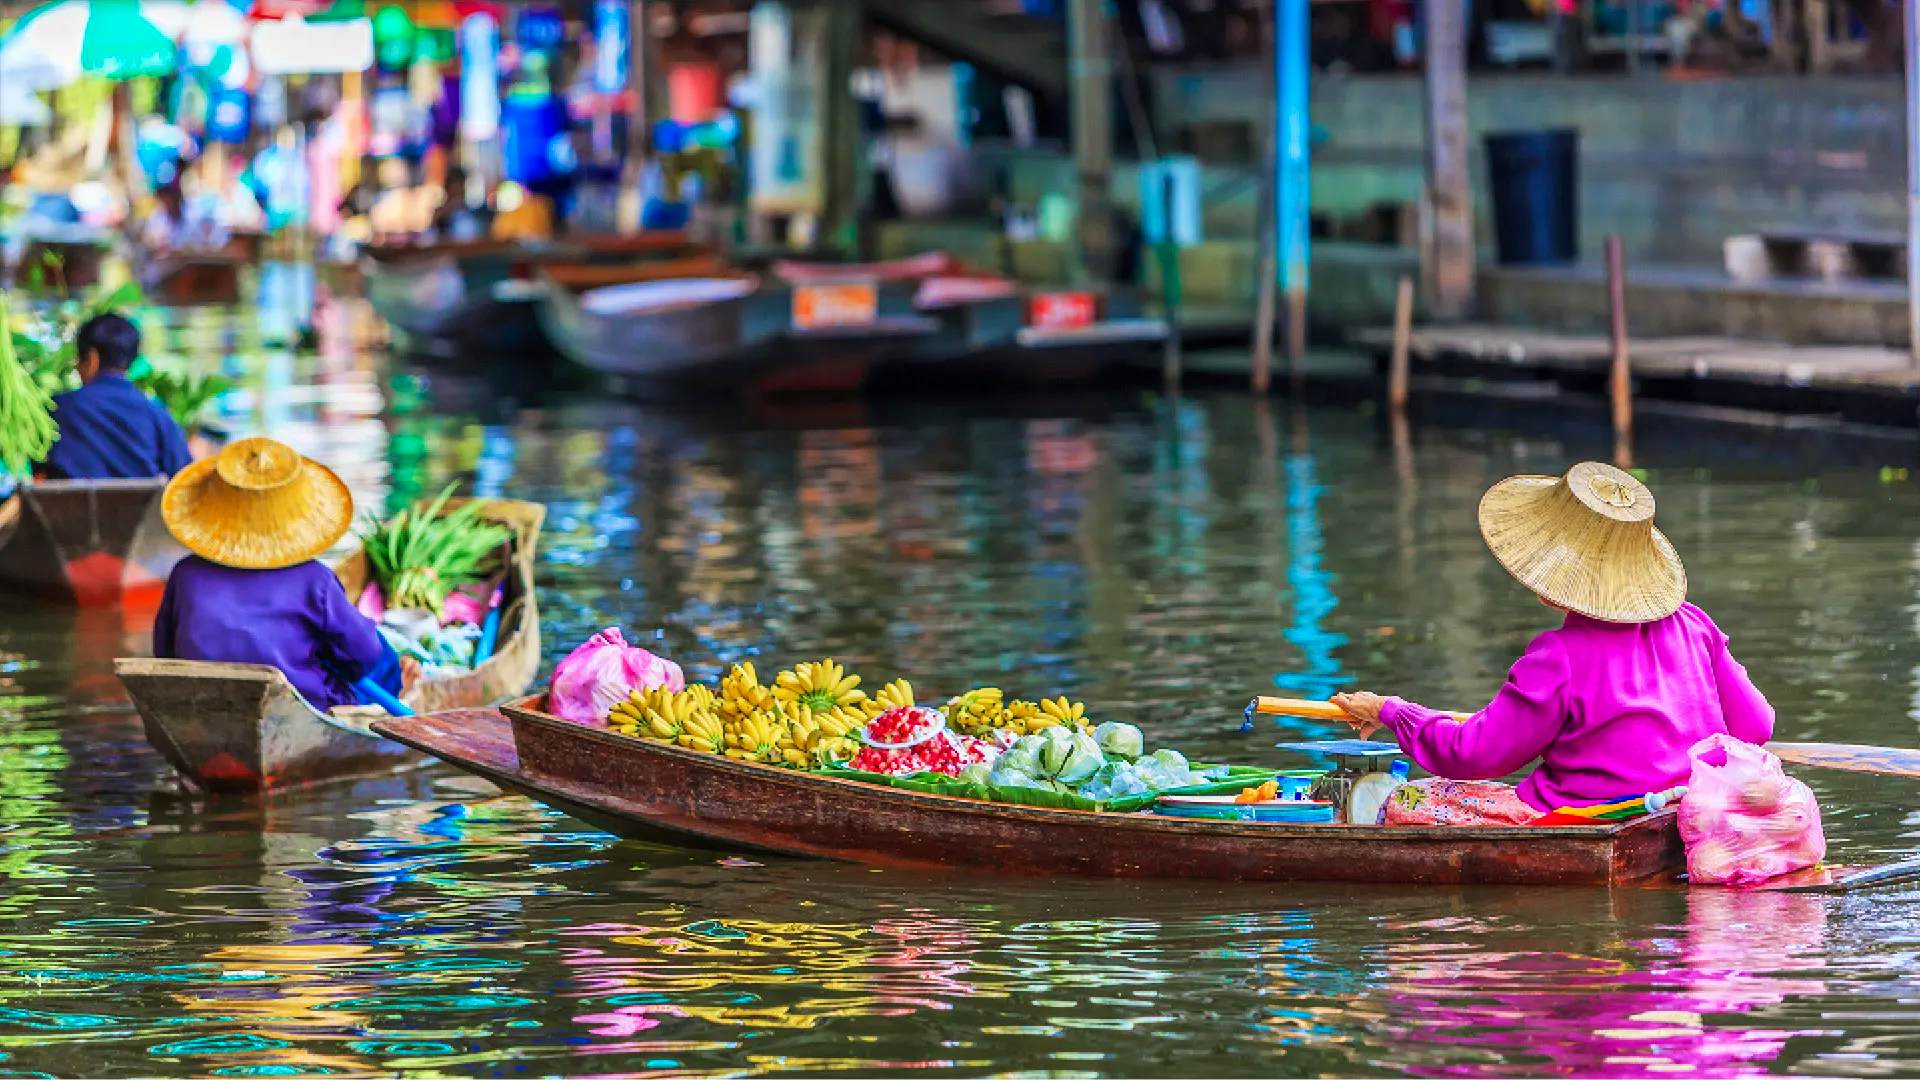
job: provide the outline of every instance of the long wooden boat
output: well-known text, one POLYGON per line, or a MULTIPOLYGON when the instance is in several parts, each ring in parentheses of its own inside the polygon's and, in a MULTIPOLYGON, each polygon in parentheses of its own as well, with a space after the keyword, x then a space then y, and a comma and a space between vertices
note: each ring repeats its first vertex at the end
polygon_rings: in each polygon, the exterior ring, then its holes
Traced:
POLYGON ((1051 385, 1092 382, 1160 355, 1172 332, 1164 321, 1146 317, 1136 295, 1123 290, 1021 289, 1006 281, 975 276, 923 278, 915 300, 916 309, 938 321, 940 330, 910 355, 898 358, 875 376, 884 385, 909 387, 995 383, 1051 385))
POLYGON ((833 283, 791 286, 738 272, 577 289, 558 276, 545 275, 540 320, 554 346, 582 367, 615 380, 623 390, 640 396, 665 395, 691 388, 751 393, 814 392, 858 389, 888 352, 904 352, 936 331, 937 322, 913 310, 913 281, 833 283), (825 311, 835 297, 852 296, 851 314, 825 311))
POLYGON ((173 306, 238 303, 241 297, 241 270, 251 262, 242 255, 221 251, 199 253, 184 252, 156 257, 142 267, 141 275, 145 292, 152 302, 173 306))
POLYGON ((34 596, 46 602, 88 607, 157 601, 172 568, 186 552, 171 537, 159 515, 164 480, 137 480, 36 481, 24 485, 0 505, 0 588, 34 596))
POLYGON ((375 730, 626 837, 895 866, 963 868, 1024 875, 1286 881, 1627 885, 1670 874, 1683 862, 1680 839, 1672 812, 1623 823, 1560 827, 1440 828, 1204 822, 1154 816, 1016 806, 928 794, 765 766, 627 737, 560 719, 544 711, 538 694, 502 706, 503 718, 381 718, 375 730))
MULTIPOLYGON (((423 761, 404 746, 379 738, 366 725, 383 710, 358 708, 322 713, 307 703, 278 669, 263 665, 200 662, 150 658, 121 658, 114 666, 141 716, 149 741, 195 786, 212 792, 247 793, 416 766, 423 761)), ((515 534, 505 553, 508 568, 497 651, 471 672, 456 677, 420 681, 402 700, 418 712, 434 712, 489 705, 525 691, 540 663, 539 623, 533 584, 533 560, 544 512, 540 505, 512 500, 489 500, 483 517, 510 526, 515 534)), ((357 599, 370 579, 365 553, 355 550, 335 568, 349 596, 357 599)))
POLYGON ((526 298, 509 288, 501 295, 503 283, 528 280, 534 267, 547 263, 620 263, 690 255, 699 252, 681 232, 577 239, 540 245, 498 240, 409 245, 371 245, 362 249, 361 267, 367 297, 377 313, 410 338, 426 340, 455 336, 468 343, 498 340, 496 335, 471 329, 491 322, 488 309, 499 304, 525 306, 526 298))

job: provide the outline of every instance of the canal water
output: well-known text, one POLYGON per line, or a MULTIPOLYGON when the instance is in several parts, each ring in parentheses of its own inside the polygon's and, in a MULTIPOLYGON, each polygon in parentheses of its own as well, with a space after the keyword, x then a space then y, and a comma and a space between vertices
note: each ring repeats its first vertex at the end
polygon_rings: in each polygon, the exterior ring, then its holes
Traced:
MULTIPOLYGON (((0 1075, 518 1075, 936 1071, 962 1074, 1881 1075, 1920 1071, 1920 890, 1840 897, 1642 890, 1295 886, 1014 880, 737 856, 625 842, 445 768, 252 803, 203 805, 178 793, 110 673, 114 654, 144 648, 144 615, 11 610, 0 626, 0 1075)), ((875 683, 905 675, 930 699, 986 682, 1026 695, 1067 693, 1198 757, 1282 764, 1276 740, 1335 733, 1307 722, 1239 728, 1248 696, 1368 687, 1455 708, 1481 704, 1547 615, 1487 557, 1473 524, 1474 500, 1496 478, 1608 453, 1591 426, 1538 409, 1523 429, 1424 424, 1397 439, 1361 406, 1257 407, 1240 394, 1114 395, 1048 402, 820 404, 690 418, 586 396, 504 408, 488 385, 388 365, 368 311, 320 299, 316 344, 289 345, 310 284, 273 276, 259 309, 150 313, 150 351, 162 365, 228 370, 242 383, 219 417, 237 431, 268 431, 337 466, 370 510, 462 477, 481 492, 538 499, 551 511, 539 571, 548 661, 599 627, 615 625, 706 679, 746 656, 763 668, 832 655, 875 683)), ((1644 448, 1641 461, 1703 604, 1779 708, 1784 738, 1920 743, 1920 491, 1900 460, 1785 458, 1718 435, 1644 448)), ((1881 862, 1915 850, 1914 783, 1812 771, 1836 862, 1881 862)))

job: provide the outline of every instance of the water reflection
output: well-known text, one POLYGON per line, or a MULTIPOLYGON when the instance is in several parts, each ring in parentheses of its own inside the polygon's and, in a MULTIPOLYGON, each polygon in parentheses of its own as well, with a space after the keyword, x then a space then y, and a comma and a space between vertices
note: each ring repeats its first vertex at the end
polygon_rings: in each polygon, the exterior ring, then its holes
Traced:
MULTIPOLYGON (((1917 893, 1854 898, 1578 890, 1342 889, 1019 880, 914 874, 626 843, 442 769, 247 805, 204 805, 176 796, 109 676, 112 655, 144 645, 144 617, 33 613, 0 621, 0 875, 0 1068, 57 1075, 906 1071, 1168 1074, 1913 1072, 1920 1060, 1911 1022, 1917 893)), ((601 625, 618 624, 708 678, 745 655, 776 664, 833 654, 876 680, 904 674, 930 698, 987 682, 1021 693, 1066 692, 1202 757, 1273 761, 1271 729, 1240 735, 1236 707, 1263 685, 1314 695, 1350 681, 1454 706, 1483 701, 1544 617, 1483 552, 1471 508, 1489 481, 1606 452, 1602 428, 1381 430, 1360 414, 1201 395, 927 410, 905 401, 785 425, 660 413, 590 396, 506 410, 483 385, 388 365, 367 311, 297 272, 260 281, 247 309, 153 313, 148 329, 162 362, 220 367, 242 382, 218 418, 238 433, 272 430, 341 469, 364 508, 396 504, 454 479, 549 506, 539 574, 549 659, 601 625)), ((1694 568, 1695 590, 1780 707, 1785 736, 1892 742, 1884 703, 1920 701, 1913 485, 1843 465, 1669 456, 1641 446, 1666 529, 1694 568)), ((1913 847, 1905 801, 1869 778, 1807 773, 1827 811, 1834 859, 1862 863, 1913 847)))

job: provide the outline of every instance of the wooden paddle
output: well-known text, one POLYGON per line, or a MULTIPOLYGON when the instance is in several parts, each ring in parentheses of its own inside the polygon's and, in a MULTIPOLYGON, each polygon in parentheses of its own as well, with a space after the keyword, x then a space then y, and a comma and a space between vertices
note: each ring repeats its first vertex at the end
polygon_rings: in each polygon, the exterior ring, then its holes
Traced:
MULTIPOLYGON (((1254 699, 1248 706, 1248 715, 1291 716, 1330 721, 1347 721, 1351 719, 1346 712, 1329 701, 1319 701, 1261 696, 1254 699)), ((1458 721, 1468 720, 1471 714, 1450 712, 1449 716, 1458 721)))
MULTIPOLYGON (((1882 747, 1866 745, 1802 742, 1770 742, 1765 748, 1787 763, 1863 773, 1920 778, 1920 749, 1882 747)), ((1349 719, 1344 711, 1330 702, 1261 696, 1250 702, 1247 715, 1283 715, 1330 721, 1344 721, 1349 719)), ((1447 715, 1461 721, 1468 719, 1470 714, 1454 712, 1447 715)))

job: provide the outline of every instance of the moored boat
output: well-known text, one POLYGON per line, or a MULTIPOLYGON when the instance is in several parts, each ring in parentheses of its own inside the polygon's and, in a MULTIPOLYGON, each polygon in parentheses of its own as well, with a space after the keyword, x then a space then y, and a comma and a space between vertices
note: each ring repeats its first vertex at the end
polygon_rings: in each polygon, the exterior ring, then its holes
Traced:
POLYGON ((24 485, 0 505, 0 588, 41 598, 47 602, 91 607, 158 599, 171 568, 186 554, 167 531, 159 513, 164 480, 122 480, 36 481, 24 485))
MULTIPOLYGON (((122 658, 114 664, 143 721, 149 741, 196 787, 215 792, 252 792, 415 766, 423 760, 404 746, 376 737, 366 725, 382 710, 357 708, 323 713, 307 703, 278 669, 265 665, 213 663, 153 658, 122 658)), ((484 706, 523 692, 534 678, 540 661, 539 623, 533 584, 533 560, 544 512, 540 505, 512 500, 488 500, 482 517, 510 526, 516 534, 508 546, 498 645, 494 653, 469 673, 442 679, 422 679, 401 698, 418 712, 439 712, 484 706)), ((356 549, 335 568, 349 596, 357 599, 370 580, 366 554, 356 549)))
POLYGON ((507 704, 500 719, 476 716, 379 718, 374 730, 626 837, 896 866, 962 868, 1012 874, 1221 880, 1624 885, 1666 878, 1683 862, 1680 838, 1671 811, 1620 823, 1555 827, 1425 828, 1208 821, 1003 804, 920 792, 747 762, 629 737, 560 719, 544 711, 538 695, 507 704))
POLYGON ((914 281, 844 281, 789 285, 737 273, 594 286, 594 277, 546 275, 540 318, 549 338, 560 351, 587 369, 618 380, 627 391, 645 396, 692 388, 768 393, 850 390, 862 387, 876 362, 933 334, 938 324, 913 310, 914 281))
POLYGON ((480 348, 495 353, 522 349, 525 335, 506 332, 517 329, 538 332, 532 313, 534 294, 525 287, 536 267, 550 263, 617 266, 700 255, 700 249, 678 232, 573 239, 541 245, 495 240, 414 245, 374 245, 363 249, 360 264, 369 303, 401 334, 403 346, 428 353, 480 348), (446 343, 455 348, 433 348, 446 343))
POLYGON ((156 257, 142 266, 141 275, 146 296, 154 303, 176 306, 237 303, 241 299, 240 278, 242 269, 250 263, 244 256, 222 251, 209 252, 181 252, 156 257))
POLYGON ((1136 295, 1123 290, 1019 289, 991 278, 939 277, 922 281, 915 303, 918 310, 939 320, 942 332, 890 374, 917 385, 927 380, 972 382, 987 381, 1038 384, 1089 381, 1160 352, 1171 333, 1165 321, 1146 317, 1136 295))

